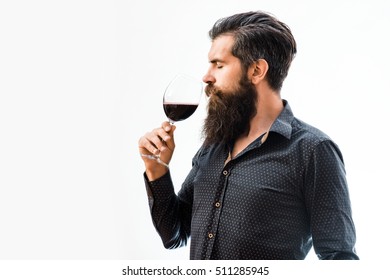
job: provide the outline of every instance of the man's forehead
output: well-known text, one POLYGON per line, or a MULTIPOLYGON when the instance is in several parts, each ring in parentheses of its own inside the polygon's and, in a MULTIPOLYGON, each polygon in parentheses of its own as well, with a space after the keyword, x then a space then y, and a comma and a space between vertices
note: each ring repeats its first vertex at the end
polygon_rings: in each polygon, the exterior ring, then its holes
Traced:
POLYGON ((209 53, 209 57, 210 61, 213 60, 223 60, 223 58, 227 56, 232 55, 232 48, 234 41, 233 36, 229 35, 222 35, 215 38, 212 42, 212 44, 209 53))

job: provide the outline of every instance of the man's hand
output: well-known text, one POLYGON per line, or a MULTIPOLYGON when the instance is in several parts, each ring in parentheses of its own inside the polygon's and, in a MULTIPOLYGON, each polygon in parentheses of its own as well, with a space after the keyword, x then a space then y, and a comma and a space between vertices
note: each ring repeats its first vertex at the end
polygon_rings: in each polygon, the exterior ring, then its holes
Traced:
MULTIPOLYGON (((173 154, 175 148, 174 137, 174 131, 176 127, 168 122, 163 122, 160 128, 153 129, 152 131, 147 133, 139 139, 138 146, 139 144, 139 151, 141 155, 153 155, 159 157, 162 162, 169 164, 173 154)), ((146 169, 146 174, 149 180, 152 181, 157 179, 165 174, 168 170, 167 166, 165 166, 157 161, 158 160, 142 156, 146 169)))

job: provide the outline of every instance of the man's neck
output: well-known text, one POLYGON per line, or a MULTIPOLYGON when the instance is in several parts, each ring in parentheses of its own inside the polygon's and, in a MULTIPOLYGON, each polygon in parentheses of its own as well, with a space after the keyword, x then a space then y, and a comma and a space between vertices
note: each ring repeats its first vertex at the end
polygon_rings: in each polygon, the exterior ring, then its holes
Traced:
POLYGON ((275 94, 263 96, 258 100, 257 107, 257 112, 255 116, 251 119, 248 137, 256 137, 256 138, 265 132, 269 130, 271 126, 282 111, 284 107, 283 102, 279 94, 273 93, 275 94))
POLYGON ((236 156, 243 150, 251 143, 263 134, 269 131, 270 128, 276 119, 282 111, 284 107, 283 102, 279 94, 271 91, 259 97, 257 104, 257 112, 255 116, 251 119, 250 124, 249 132, 247 135, 243 135, 236 140, 231 154, 232 158, 236 156))

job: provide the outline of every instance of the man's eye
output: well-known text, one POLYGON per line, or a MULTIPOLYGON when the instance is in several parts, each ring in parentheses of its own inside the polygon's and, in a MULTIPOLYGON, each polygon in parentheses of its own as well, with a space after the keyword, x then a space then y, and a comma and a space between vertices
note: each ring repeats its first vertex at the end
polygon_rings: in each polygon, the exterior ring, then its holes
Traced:
POLYGON ((217 68, 219 69, 223 68, 223 65, 217 64, 217 68))

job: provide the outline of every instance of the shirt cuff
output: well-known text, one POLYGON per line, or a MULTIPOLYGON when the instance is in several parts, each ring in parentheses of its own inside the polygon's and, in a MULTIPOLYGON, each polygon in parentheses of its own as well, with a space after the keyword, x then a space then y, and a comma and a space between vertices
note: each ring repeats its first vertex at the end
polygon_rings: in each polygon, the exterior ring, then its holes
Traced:
POLYGON ((149 181, 148 177, 147 176, 145 171, 144 176, 144 178, 146 189, 148 196, 149 200, 164 200, 168 198, 173 194, 174 194, 174 189, 170 173, 169 171, 161 177, 153 181, 149 181))

